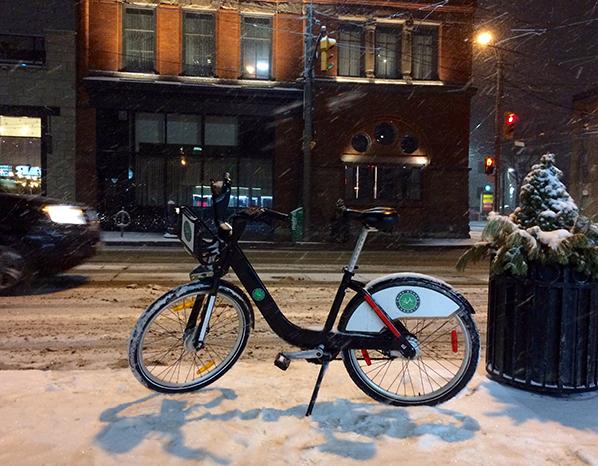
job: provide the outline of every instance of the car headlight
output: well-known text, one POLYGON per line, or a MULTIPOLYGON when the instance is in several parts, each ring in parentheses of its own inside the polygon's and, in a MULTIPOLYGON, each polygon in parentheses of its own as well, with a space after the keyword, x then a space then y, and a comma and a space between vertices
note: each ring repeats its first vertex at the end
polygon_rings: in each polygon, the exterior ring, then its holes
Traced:
POLYGON ((83 225, 87 223, 82 209, 74 206, 66 205, 47 205, 42 209, 48 216, 52 222, 63 224, 72 224, 83 225))

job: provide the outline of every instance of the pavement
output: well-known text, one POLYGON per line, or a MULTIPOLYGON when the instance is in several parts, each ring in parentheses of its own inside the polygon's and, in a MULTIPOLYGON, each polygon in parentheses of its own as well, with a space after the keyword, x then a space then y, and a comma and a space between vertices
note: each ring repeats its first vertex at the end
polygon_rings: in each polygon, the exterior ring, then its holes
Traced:
POLYGON ((154 393, 141 386, 128 370, 1 371, 0 398, 0 464, 9 466, 36 465, 203 465, 375 465, 388 464, 435 465, 598 465, 598 416, 598 398, 595 393, 565 398, 555 398, 528 393, 498 384, 487 379, 482 368, 459 396, 437 407, 394 407, 375 402, 366 396, 351 382, 340 361, 333 362, 326 376, 312 418, 303 417, 318 368, 302 361, 294 362, 287 372, 281 372, 268 361, 239 363, 212 385, 198 392, 172 396, 154 393))
MULTIPOLYGON (((165 237, 163 233, 127 231, 103 231, 100 236, 104 244, 110 247, 134 246, 165 247, 180 247, 180 241, 175 237, 165 237)), ((470 238, 405 238, 401 237, 393 241, 393 248, 467 248, 479 241, 485 222, 470 222, 470 238)), ((242 246, 249 249, 275 249, 324 250, 335 249, 340 250, 353 248, 352 240, 345 244, 336 244, 324 242, 257 241, 239 241, 242 246)), ((378 249, 384 249, 386 245, 380 242, 375 242, 372 246, 378 249)))

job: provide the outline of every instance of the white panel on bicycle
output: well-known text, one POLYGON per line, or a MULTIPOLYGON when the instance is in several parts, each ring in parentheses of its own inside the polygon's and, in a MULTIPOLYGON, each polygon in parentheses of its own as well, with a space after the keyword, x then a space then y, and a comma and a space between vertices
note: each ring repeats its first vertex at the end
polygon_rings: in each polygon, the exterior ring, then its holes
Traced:
MULTIPOLYGON (((374 301, 393 319, 408 318, 433 318, 448 317, 461 307, 458 303, 439 291, 419 286, 393 286, 379 291, 373 294, 374 301)), ((367 303, 363 301, 352 315, 346 327, 346 331, 361 332, 380 332, 385 326, 374 311, 367 303)))

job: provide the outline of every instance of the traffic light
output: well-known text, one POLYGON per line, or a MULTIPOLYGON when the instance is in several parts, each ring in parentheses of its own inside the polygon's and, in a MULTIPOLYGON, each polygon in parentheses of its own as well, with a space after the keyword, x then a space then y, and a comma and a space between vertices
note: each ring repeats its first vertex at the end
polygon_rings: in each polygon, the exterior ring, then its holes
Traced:
POLYGON ((514 132, 516 124, 518 120, 517 114, 510 112, 505 112, 504 116, 503 133, 504 139, 509 139, 509 140, 513 139, 514 132))
POLYGON ((495 169, 495 160, 494 158, 489 156, 484 159, 484 171, 486 175, 491 175, 494 173, 495 169))
POLYGON ((330 52, 332 48, 336 46, 336 40, 328 37, 326 33, 320 38, 320 53, 321 67, 321 71, 326 71, 330 70, 333 66, 330 61, 333 56, 330 52))

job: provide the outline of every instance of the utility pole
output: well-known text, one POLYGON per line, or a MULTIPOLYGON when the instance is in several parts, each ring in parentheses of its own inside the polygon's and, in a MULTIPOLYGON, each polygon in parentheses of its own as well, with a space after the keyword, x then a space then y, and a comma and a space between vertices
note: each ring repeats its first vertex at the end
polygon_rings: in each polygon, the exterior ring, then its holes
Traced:
POLYGON ((313 4, 307 4, 307 24, 304 45, 304 74, 303 113, 304 126, 302 142, 303 162, 303 190, 304 228, 304 239, 308 239, 311 220, 311 207, 310 203, 311 187, 311 146, 313 138, 313 123, 312 119, 313 107, 313 77, 314 55, 313 25, 314 21, 314 13, 313 4))
POLYGON ((503 123, 504 114, 502 109, 503 87, 503 63, 501 51, 498 48, 494 47, 496 55, 496 85, 495 108, 495 140, 494 147, 495 169, 495 183, 494 204, 493 208, 495 212, 502 214, 503 208, 503 179, 501 154, 503 123))

